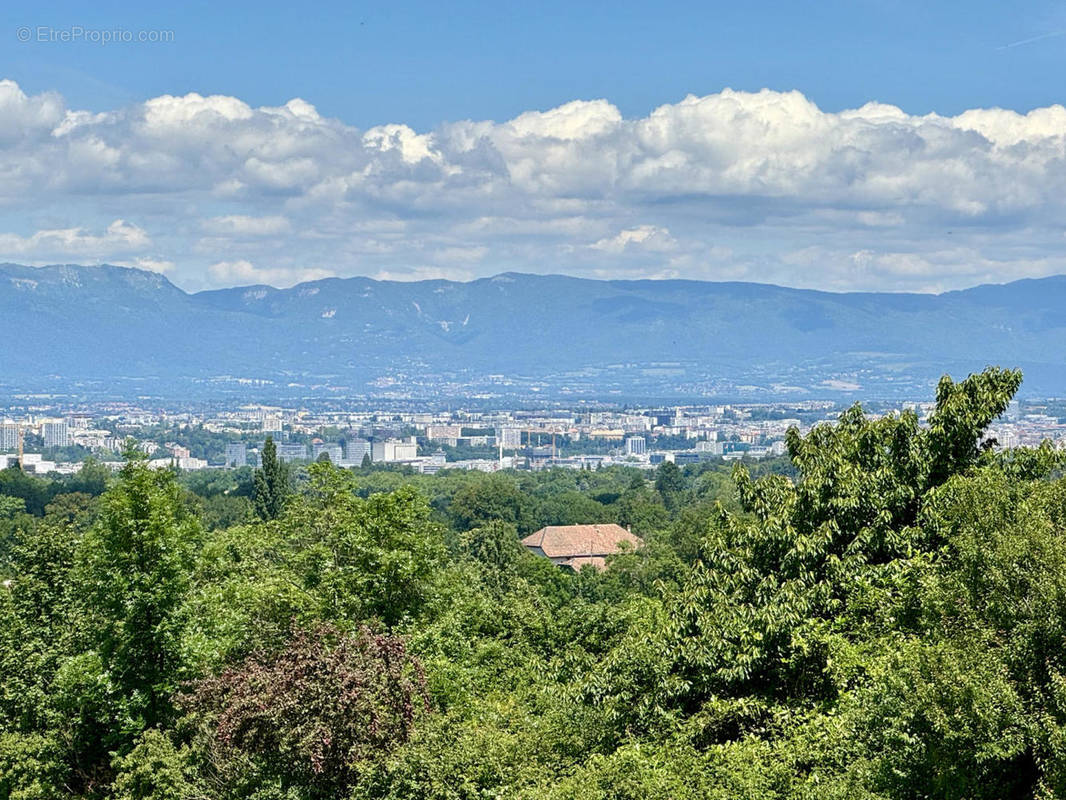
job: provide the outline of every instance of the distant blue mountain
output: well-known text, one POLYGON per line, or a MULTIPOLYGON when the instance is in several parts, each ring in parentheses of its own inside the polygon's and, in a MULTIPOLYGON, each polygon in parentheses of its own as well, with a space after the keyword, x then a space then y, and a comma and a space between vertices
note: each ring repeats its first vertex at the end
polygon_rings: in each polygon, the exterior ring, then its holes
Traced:
POLYGON ((284 290, 255 286, 188 294, 155 273, 120 267, 53 266, 36 268, 3 263, 0 267, 0 314, 8 326, 0 378, 8 384, 52 375, 58 381, 133 379, 201 381, 225 376, 305 385, 335 385, 357 392, 453 393, 476 389, 501 393, 685 395, 743 393, 819 394, 859 387, 866 392, 900 394, 925 386, 945 371, 960 374, 992 363, 1024 368, 1028 393, 1066 394, 1066 275, 939 294, 829 293, 758 284, 685 281, 597 281, 554 275, 503 274, 466 283, 445 281, 395 282, 359 278, 318 280, 284 290))

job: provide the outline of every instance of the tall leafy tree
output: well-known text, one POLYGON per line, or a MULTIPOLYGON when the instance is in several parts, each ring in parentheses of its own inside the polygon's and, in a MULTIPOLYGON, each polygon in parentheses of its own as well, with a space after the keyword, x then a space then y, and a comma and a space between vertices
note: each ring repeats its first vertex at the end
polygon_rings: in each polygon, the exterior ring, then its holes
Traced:
POLYGON ((389 626, 416 615, 432 592, 432 578, 443 554, 443 530, 430 519, 430 511, 424 499, 409 487, 389 493, 377 493, 365 500, 354 495, 352 474, 326 463, 316 463, 309 466, 309 484, 304 495, 294 499, 285 516, 289 563, 301 577, 303 587, 321 599, 326 617, 344 619, 376 617, 389 626))
POLYGON ((528 533, 532 528, 529 498, 520 491, 513 479, 502 475, 490 475, 465 486, 456 493, 448 509, 458 529, 465 530, 496 521, 515 525, 520 533, 528 533))
POLYGON ((665 461, 656 469, 655 486, 656 490, 660 495, 665 506, 671 510, 676 508, 686 485, 684 477, 679 467, 673 461, 665 461))
POLYGON ((869 421, 858 405, 843 413, 836 425, 818 425, 804 438, 794 428, 788 435, 789 455, 801 474, 798 483, 773 473, 754 481, 740 464, 733 474, 744 514, 719 513, 708 527, 698 562, 679 593, 669 599, 669 617, 656 648, 644 655, 655 662, 655 651, 669 653, 667 660, 641 667, 658 678, 634 691, 618 673, 617 713, 625 725, 650 725, 674 708, 695 708, 714 696, 722 706, 723 730, 734 731, 759 722, 751 697, 828 699, 836 692, 829 667, 846 608, 859 605, 871 609, 892 592, 906 558, 918 548, 937 546, 918 525, 922 509, 936 487, 982 463, 982 440, 989 424, 1003 412, 1021 380, 1020 373, 992 368, 958 383, 942 379, 928 429, 922 428, 913 412, 869 421))
POLYGON ((282 511, 288 492, 288 474, 284 464, 278 459, 276 446, 272 438, 267 436, 261 456, 261 466, 255 471, 253 501, 255 510, 259 517, 265 521, 276 519, 282 511))
POLYGON ((115 694, 112 699, 119 714, 115 744, 121 747, 129 735, 168 720, 172 710, 170 699, 180 677, 180 607, 187 590, 193 552, 201 536, 199 524, 187 508, 173 472, 149 468, 144 455, 130 449, 118 483, 104 495, 100 519, 87 535, 80 554, 79 577, 83 582, 96 656, 104 678, 115 694))

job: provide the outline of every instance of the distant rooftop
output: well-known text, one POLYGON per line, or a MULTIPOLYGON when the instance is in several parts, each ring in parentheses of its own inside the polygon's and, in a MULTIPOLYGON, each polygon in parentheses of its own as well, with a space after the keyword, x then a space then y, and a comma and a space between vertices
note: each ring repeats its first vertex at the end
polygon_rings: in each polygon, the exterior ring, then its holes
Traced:
POLYGON ((604 568, 606 556, 616 553, 624 542, 635 548, 642 544, 641 539, 619 525, 611 523, 561 526, 547 526, 524 538, 521 543, 533 553, 549 558, 556 565, 569 567, 576 571, 587 564, 599 569, 604 568))

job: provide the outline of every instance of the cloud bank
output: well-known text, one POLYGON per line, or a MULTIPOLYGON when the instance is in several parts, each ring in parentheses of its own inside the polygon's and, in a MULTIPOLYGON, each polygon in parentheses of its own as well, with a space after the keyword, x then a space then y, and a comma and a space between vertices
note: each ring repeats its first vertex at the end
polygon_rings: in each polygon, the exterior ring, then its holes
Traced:
POLYGON ((362 130, 322 116, 304 99, 257 109, 232 96, 164 96, 105 113, 71 109, 54 93, 29 96, 13 81, 0 81, 0 200, 6 227, 0 229, 0 261, 153 264, 186 288, 262 282, 282 285, 329 275, 380 275, 392 278, 451 277, 462 279, 513 270, 624 278, 657 277, 763 281, 827 289, 935 290, 1065 271, 1066 108, 1055 106, 1022 113, 1000 109, 974 109, 953 117, 911 115, 878 102, 830 114, 798 92, 721 92, 661 106, 642 118, 627 119, 607 100, 575 101, 547 111, 528 111, 509 121, 458 121, 421 132, 399 123, 362 130))

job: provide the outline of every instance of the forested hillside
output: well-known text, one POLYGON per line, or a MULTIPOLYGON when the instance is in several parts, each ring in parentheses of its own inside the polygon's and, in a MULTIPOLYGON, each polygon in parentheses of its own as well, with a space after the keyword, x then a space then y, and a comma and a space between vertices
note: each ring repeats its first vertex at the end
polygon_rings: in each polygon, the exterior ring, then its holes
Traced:
POLYGON ((991 368, 957 383, 942 379, 927 428, 910 413, 870 421, 858 407, 788 443, 789 459, 734 468, 663 465, 651 476, 634 469, 417 476, 377 469, 342 472, 325 463, 290 472, 265 456, 263 470, 186 475, 151 470, 134 454, 119 476, 90 465, 79 477, 53 480, 6 470, 0 482, 0 798, 299 800, 385 798, 634 798, 1046 798, 1066 796, 1066 486, 1060 455, 1049 447, 1001 452, 984 435, 1021 383, 1017 372, 991 368), (566 572, 523 550, 518 538, 544 525, 612 521, 631 527, 645 545, 609 558, 606 571, 566 572))

